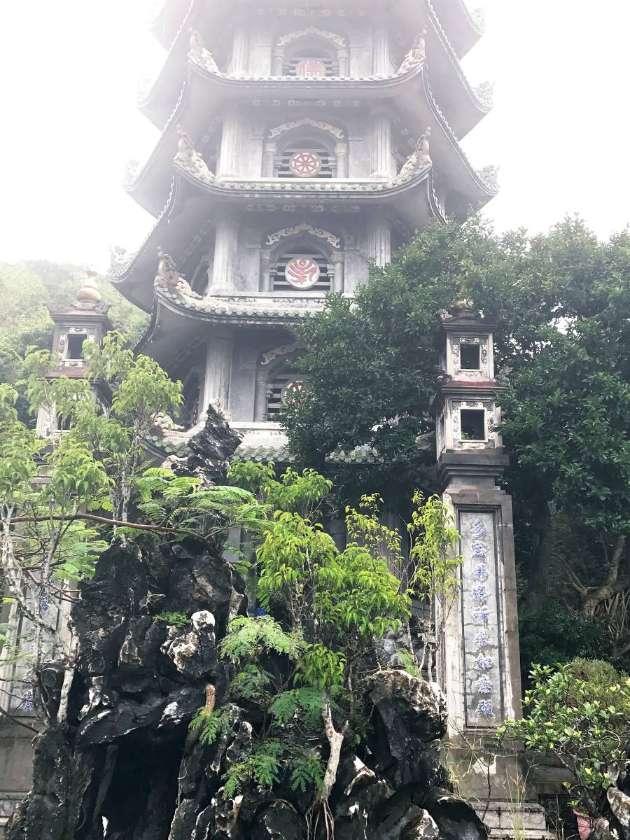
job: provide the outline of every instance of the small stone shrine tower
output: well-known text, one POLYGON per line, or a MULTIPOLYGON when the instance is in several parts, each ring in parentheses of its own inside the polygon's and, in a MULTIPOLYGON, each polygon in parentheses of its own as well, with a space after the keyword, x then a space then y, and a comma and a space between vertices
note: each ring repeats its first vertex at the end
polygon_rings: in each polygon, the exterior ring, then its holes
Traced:
MULTIPOLYGON (((79 288, 74 302, 70 306, 49 311, 54 324, 52 350, 58 361, 57 366, 48 374, 49 378, 65 377, 78 379, 85 378, 88 372, 87 363, 83 354, 83 345, 85 341, 101 344, 104 337, 111 327, 108 317, 108 305, 103 302, 101 294, 94 286, 87 284, 79 288)), ((63 419, 43 407, 39 412, 37 420, 37 432, 42 437, 47 438, 62 430, 63 419)))
POLYGON ((507 719, 521 716, 521 690, 512 506, 511 497, 496 484, 509 463, 497 427, 502 417, 496 399, 502 387, 495 379, 493 334, 494 324, 461 302, 443 317, 443 343, 441 366, 444 374, 436 428, 438 466, 443 488, 443 498, 450 509, 460 536, 460 587, 454 602, 446 606, 445 631, 438 657, 438 678, 446 694, 449 717, 450 766, 458 780, 460 790, 473 800, 478 799, 485 820, 497 837, 527 836, 531 838, 547 836, 544 809, 529 801, 516 759, 505 759, 486 749, 497 728, 507 719))
POLYGON ((452 511, 461 536, 460 553, 462 557, 460 598, 456 607, 449 612, 441 674, 448 701, 452 732, 491 732, 505 720, 519 714, 521 697, 516 598, 516 586, 511 498, 496 485, 508 462, 497 427, 501 419, 496 397, 501 388, 494 379, 493 323, 480 317, 463 302, 443 318, 444 345, 441 365, 445 374, 437 426, 438 465, 444 488, 444 497, 452 511))

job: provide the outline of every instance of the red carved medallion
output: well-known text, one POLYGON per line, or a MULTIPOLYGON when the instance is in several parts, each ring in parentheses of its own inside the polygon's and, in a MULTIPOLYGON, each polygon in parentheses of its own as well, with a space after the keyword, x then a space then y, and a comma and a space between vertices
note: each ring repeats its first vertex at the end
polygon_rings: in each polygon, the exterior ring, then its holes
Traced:
POLYGON ((321 168, 321 159, 317 153, 304 151, 295 153, 290 161, 289 165, 292 172, 296 177, 303 178, 310 178, 319 176, 321 168))
POLYGON ((298 257, 291 260, 287 265, 285 271, 285 277, 289 284, 296 288, 303 289, 308 289, 314 286, 318 281, 320 277, 320 268, 315 260, 308 258, 300 258, 298 257))
POLYGON ((297 64, 296 69, 296 74, 301 77, 311 77, 318 78, 326 75, 326 66, 324 62, 318 59, 314 59, 304 59, 297 64))

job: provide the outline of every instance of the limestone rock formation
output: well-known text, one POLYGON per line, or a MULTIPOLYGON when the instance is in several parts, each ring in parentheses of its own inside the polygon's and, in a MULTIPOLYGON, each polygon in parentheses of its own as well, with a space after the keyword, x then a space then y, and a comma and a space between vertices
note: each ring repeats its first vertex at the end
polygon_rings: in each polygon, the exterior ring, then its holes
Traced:
MULTIPOLYGON (((234 799, 223 797, 222 780, 227 766, 245 756, 258 723, 248 710, 226 702, 230 673, 216 653, 231 616, 246 610, 242 582, 223 558, 221 543, 211 546, 192 539, 183 544, 146 549, 115 544, 99 560, 94 578, 84 584, 72 616, 79 644, 76 668, 68 693, 61 665, 52 663, 41 673, 50 724, 36 742, 34 787, 8 828, 8 840, 270 840, 323 840, 326 832, 307 819, 311 797, 295 793, 282 783, 273 791, 252 785, 234 799), (230 722, 215 744, 205 746, 188 726, 197 709, 209 704, 227 708, 230 722), (185 627, 169 626, 162 616, 181 611, 191 618, 185 627), (68 707, 62 723, 57 722, 60 706, 68 707)), ((356 749, 346 740, 330 802, 337 840, 449 840, 456 837, 485 840, 487 833, 471 807, 444 791, 439 749, 446 722, 444 701, 437 687, 398 669, 377 670, 371 686, 374 727, 368 743, 356 749)), ((221 481, 226 461, 240 441, 218 414, 211 411, 206 428, 192 443, 190 457, 177 468, 201 475, 208 481, 221 481)))

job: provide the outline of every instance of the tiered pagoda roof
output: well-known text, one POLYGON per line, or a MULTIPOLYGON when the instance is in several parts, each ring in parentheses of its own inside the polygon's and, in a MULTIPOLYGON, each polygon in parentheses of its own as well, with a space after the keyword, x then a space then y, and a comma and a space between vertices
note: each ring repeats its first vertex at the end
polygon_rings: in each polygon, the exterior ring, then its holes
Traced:
MULTIPOLYGON (((265 13, 248 0, 236 3, 219 0, 166 0, 153 29, 168 52, 164 67, 142 103, 143 112, 162 130, 159 139, 148 159, 128 185, 129 193, 157 219, 142 247, 113 277, 113 281, 131 301, 150 311, 156 301, 173 315, 209 320, 231 319, 251 323, 266 323, 302 317, 323 304, 312 297, 274 298, 216 295, 204 298, 178 290, 170 294, 154 284, 157 247, 171 253, 179 266, 212 228, 213 221, 229 208, 281 210, 289 203, 292 209, 335 208, 335 212, 358 212, 365 207, 391 208, 410 231, 446 218, 446 211, 436 191, 434 176, 439 178, 443 191, 450 190, 462 197, 462 218, 483 206, 496 192, 495 186, 474 170, 458 144, 489 110, 488 103, 474 93, 462 72, 459 60, 481 35, 479 26, 461 0, 398 0, 379 11, 401 28, 401 41, 411 32, 425 32, 427 57, 388 75, 321 77, 231 75, 218 67, 211 51, 221 52, 221 32, 241 15, 265 13), (338 110, 385 103, 396 112, 410 139, 431 132, 431 159, 403 177, 385 178, 302 179, 217 177, 193 148, 181 154, 181 137, 199 137, 208 132, 208 123, 215 114, 218 125, 226 106, 242 102, 263 112, 269 105, 312 100, 332 103, 338 110), (191 32, 199 32, 204 46, 191 49, 191 32)), ((347 0, 348 13, 374 16, 373 4, 363 0, 347 0)), ((317 0, 303 0, 301 7, 319 9, 317 0)))

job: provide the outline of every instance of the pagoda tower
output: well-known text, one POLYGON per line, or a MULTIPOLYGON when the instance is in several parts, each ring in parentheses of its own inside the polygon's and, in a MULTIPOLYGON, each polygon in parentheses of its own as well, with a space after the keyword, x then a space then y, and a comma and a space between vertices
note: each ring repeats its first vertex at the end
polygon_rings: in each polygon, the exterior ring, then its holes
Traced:
POLYGON ((367 280, 371 263, 382 267, 413 232, 431 223, 465 219, 494 196, 495 187, 474 170, 460 148, 460 141, 488 113, 488 103, 470 88, 459 61, 482 35, 462 0, 401 0, 379 4, 364 0, 276 2, 268 6, 246 0, 167 0, 155 23, 155 34, 168 51, 162 71, 141 103, 142 112, 162 131, 154 150, 127 186, 132 197, 155 216, 155 225, 137 253, 114 273, 114 283, 129 300, 153 315, 142 348, 185 385, 187 428, 200 423, 210 403, 221 409, 232 426, 244 434, 241 456, 280 459, 287 441, 277 421, 284 395, 294 380, 292 327, 306 316, 321 309, 329 291, 349 296, 367 280))

